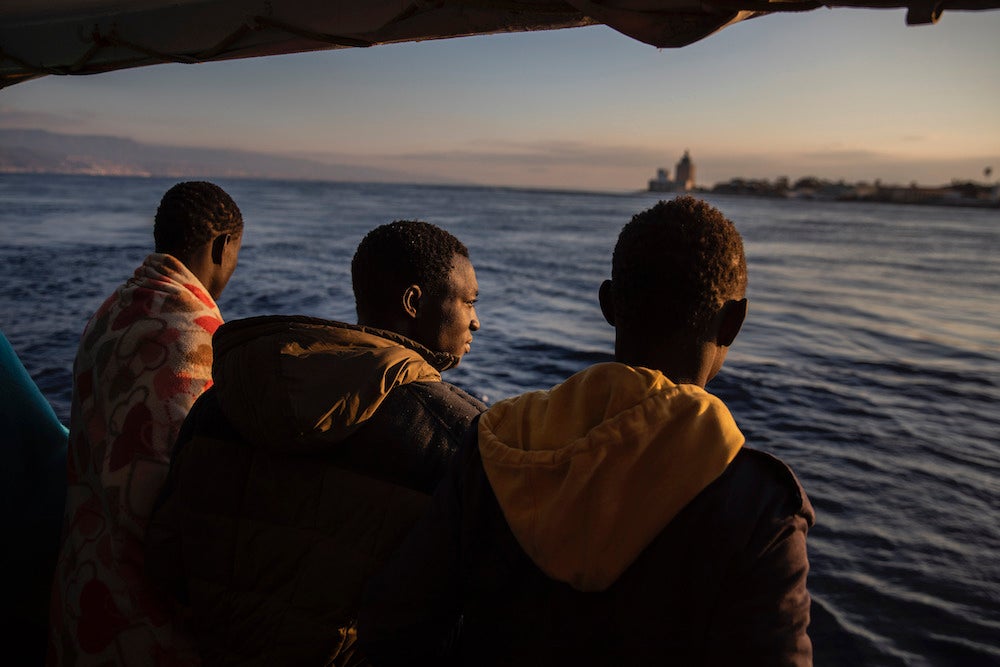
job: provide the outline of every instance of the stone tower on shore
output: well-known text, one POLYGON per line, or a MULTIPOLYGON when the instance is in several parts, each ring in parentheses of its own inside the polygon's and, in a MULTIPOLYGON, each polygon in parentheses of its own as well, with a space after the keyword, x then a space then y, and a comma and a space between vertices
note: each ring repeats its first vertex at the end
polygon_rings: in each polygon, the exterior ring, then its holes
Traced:
POLYGON ((657 177, 648 181, 648 190, 652 192, 686 192, 695 188, 695 166, 690 157, 689 151, 685 150, 683 156, 676 166, 675 177, 672 181, 669 177, 669 171, 662 167, 657 170, 657 177))
POLYGON ((690 160, 689 151, 685 150, 684 154, 680 161, 676 164, 675 181, 679 190, 688 191, 692 190, 695 186, 695 164, 690 160))

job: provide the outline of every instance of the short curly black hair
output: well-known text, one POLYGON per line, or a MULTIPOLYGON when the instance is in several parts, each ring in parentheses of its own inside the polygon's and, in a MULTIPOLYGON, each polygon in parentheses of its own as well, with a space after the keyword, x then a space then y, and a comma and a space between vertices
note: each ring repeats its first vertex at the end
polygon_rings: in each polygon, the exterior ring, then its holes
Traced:
POLYGON ((661 201, 649 209, 638 214, 622 229, 613 254, 612 274, 616 324, 628 327, 672 333, 704 334, 711 320, 726 300, 744 297, 747 284, 747 268, 742 238, 732 222, 709 203, 684 195, 671 201, 661 201))
POLYGON ((400 220, 374 228, 362 239, 352 260, 352 280, 358 315, 383 312, 391 304, 395 302, 409 285, 417 284, 430 293, 441 293, 447 286, 455 254, 468 258, 469 254, 465 245, 450 233, 430 223, 413 220, 400 220))
POLYGON ((192 251, 221 234, 242 232, 243 220, 241 212, 231 197, 219 186, 209 182, 193 181, 179 183, 170 188, 161 199, 154 221, 154 238, 156 251, 170 254, 183 258, 188 257, 192 251))

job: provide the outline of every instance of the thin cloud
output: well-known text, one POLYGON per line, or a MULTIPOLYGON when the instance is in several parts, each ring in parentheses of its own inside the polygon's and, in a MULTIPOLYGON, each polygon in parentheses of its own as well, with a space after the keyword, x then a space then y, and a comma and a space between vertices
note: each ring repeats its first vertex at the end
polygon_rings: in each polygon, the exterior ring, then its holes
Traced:
POLYGON ((0 128, 11 129, 39 129, 64 132, 71 131, 87 121, 90 114, 70 114, 59 112, 52 112, 35 110, 27 111, 0 106, 0 128))

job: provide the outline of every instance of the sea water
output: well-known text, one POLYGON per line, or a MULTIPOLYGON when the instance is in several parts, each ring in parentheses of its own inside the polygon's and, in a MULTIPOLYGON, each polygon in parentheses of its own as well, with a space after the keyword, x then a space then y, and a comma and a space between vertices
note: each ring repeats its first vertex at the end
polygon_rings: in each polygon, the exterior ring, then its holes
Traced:
MULTIPOLYGON (((814 641, 817 665, 1000 665, 1000 242, 1000 210, 706 196, 736 223, 745 238, 749 267, 750 315, 724 369, 708 388, 727 402, 751 445, 779 456, 796 470, 816 509, 818 522, 809 535, 814 641)), ((238 270, 218 303, 226 319, 284 312, 355 321, 348 263, 366 231, 394 219, 424 219, 443 226, 467 244, 480 281, 481 326, 469 356, 445 377, 491 403, 513 394, 550 386, 590 364, 609 359, 614 335, 597 310, 597 289, 610 272, 610 254, 619 230, 631 215, 655 203, 656 195, 535 191, 498 188, 221 180, 244 212, 246 230, 238 270)), ((67 176, 5 175, 0 184, 0 326, 60 416, 68 422, 73 355, 87 318, 151 251, 151 222, 158 200, 173 180, 67 176)))

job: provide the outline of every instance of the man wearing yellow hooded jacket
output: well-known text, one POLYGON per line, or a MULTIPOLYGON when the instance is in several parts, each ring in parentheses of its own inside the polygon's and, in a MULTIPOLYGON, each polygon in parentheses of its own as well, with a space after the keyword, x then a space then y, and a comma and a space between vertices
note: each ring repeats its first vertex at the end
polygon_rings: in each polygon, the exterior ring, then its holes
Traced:
POLYGON ((746 262, 741 238, 730 221, 704 202, 683 196, 639 214, 622 230, 612 260, 612 279, 603 283, 599 293, 603 315, 616 329, 615 362, 594 365, 548 391, 533 392, 498 403, 480 417, 427 512, 384 570, 371 582, 359 618, 359 644, 377 666, 426 664, 497 665, 811 665, 806 535, 815 518, 810 503, 791 470, 777 458, 749 448, 727 407, 703 388, 718 373, 746 315, 746 262))
POLYGON ((351 265, 359 325, 306 317, 266 316, 227 323, 214 336, 213 388, 195 404, 181 430, 167 481, 146 537, 146 574, 177 600, 206 665, 364 665, 355 648, 355 620, 363 585, 399 544, 426 507, 466 429, 486 406, 460 389, 441 380, 441 372, 458 364, 479 328, 475 305, 479 287, 465 246, 447 231, 421 221, 399 221, 373 229, 361 242, 351 265))

